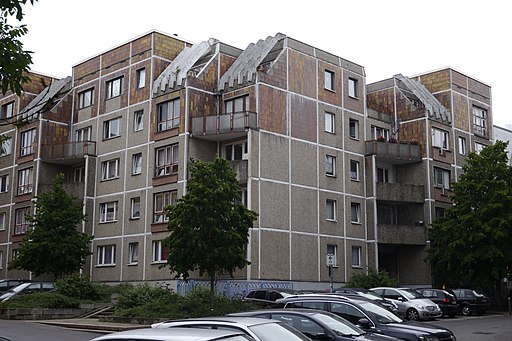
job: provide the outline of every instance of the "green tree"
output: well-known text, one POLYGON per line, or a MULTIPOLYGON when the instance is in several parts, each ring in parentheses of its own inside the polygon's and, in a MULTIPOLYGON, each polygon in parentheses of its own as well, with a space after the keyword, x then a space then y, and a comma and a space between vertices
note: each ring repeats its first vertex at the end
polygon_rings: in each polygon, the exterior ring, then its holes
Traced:
POLYGON ((167 263, 171 272, 176 273, 175 278, 181 277, 187 281, 190 272, 197 270, 202 277, 205 273, 210 280, 211 299, 214 300, 214 286, 216 274, 226 271, 232 276, 235 269, 245 267, 248 263, 245 248, 247 244, 249 231, 257 217, 256 213, 246 208, 240 201, 240 187, 235 173, 227 160, 217 157, 211 163, 193 160, 190 165, 190 178, 187 185, 187 193, 174 205, 167 207, 170 236, 165 239, 165 244, 169 252, 167 263))
POLYGON ((27 73, 30 69, 32 62, 31 52, 24 50, 23 44, 19 39, 28 32, 26 25, 14 26, 8 23, 8 18, 14 16, 17 20, 22 21, 24 14, 22 8, 28 1, 33 5, 36 0, 0 0, 0 76, 1 90, 3 95, 9 90, 20 96, 22 89, 22 85, 29 80, 27 73))
POLYGON ((9 265, 9 269, 20 269, 33 272, 38 276, 42 274, 52 274, 57 278, 78 271, 84 264, 87 256, 91 254, 89 245, 93 237, 77 230, 77 225, 85 220, 85 216, 82 211, 82 204, 74 197, 65 192, 63 187, 64 175, 59 173, 54 180, 50 191, 43 193, 36 197, 35 207, 36 211, 34 215, 26 218, 30 222, 31 228, 21 243, 18 255, 9 265))
POLYGON ((452 197, 453 206, 446 210, 444 216, 434 221, 429 230, 430 247, 427 258, 431 265, 436 283, 450 286, 462 284, 485 288, 492 288, 494 283, 507 276, 512 266, 512 168, 508 166, 508 159, 506 151, 508 143, 498 141, 494 144, 487 146, 478 154, 473 152, 468 155, 466 164, 458 181, 452 184, 452 197))

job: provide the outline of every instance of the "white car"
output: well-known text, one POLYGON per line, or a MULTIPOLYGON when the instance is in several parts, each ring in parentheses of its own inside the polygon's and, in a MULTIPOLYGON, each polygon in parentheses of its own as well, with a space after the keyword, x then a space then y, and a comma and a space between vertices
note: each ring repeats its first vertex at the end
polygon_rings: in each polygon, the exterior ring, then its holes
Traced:
POLYGON ((255 341, 244 333, 231 330, 216 330, 196 328, 182 328, 162 329, 142 328, 108 334, 93 339, 90 341, 105 341, 109 340, 122 341, 134 341, 138 340, 145 341, 212 341, 216 340, 231 341, 255 341))

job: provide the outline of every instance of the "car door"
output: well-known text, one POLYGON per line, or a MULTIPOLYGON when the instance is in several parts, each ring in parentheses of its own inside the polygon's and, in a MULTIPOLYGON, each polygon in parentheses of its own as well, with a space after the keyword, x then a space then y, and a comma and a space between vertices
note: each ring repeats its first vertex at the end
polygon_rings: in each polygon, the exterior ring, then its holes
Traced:
POLYGON ((334 340, 335 336, 333 335, 316 322, 309 318, 305 316, 283 313, 272 313, 270 318, 277 320, 282 321, 287 324, 298 330, 307 336, 314 340, 325 340, 327 339, 334 340))
POLYGON ((386 288, 381 295, 382 296, 387 299, 395 303, 398 307, 399 312, 401 315, 405 315, 407 308, 407 299, 401 295, 398 291, 394 289, 386 288))
POLYGON ((368 319, 371 323, 371 319, 359 309, 352 305, 347 302, 331 302, 330 305, 329 311, 339 316, 344 318, 355 325, 359 326, 359 320, 363 318, 368 319))

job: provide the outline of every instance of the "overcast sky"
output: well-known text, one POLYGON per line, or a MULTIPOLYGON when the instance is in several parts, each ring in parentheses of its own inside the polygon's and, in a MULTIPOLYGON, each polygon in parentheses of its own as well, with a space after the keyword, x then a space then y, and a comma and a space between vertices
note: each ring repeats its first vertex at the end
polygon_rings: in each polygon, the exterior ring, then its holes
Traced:
POLYGON ((29 34, 22 39, 26 49, 34 52, 32 70, 59 77, 71 75, 72 65, 154 29, 170 34, 174 34, 193 43, 197 43, 213 38, 242 49, 253 43, 279 32, 298 40, 349 60, 365 67, 368 84, 400 73, 409 76, 449 66, 492 86, 494 125, 512 128, 512 108, 507 105, 507 98, 512 96, 512 48, 511 44, 512 22, 512 3, 502 0, 477 1, 473 0, 318 0, 314 1, 262 0, 253 1, 233 0, 214 1, 210 0, 177 1, 167 0, 87 0, 40 0, 33 6, 26 6, 26 16, 22 22, 28 26, 29 34))

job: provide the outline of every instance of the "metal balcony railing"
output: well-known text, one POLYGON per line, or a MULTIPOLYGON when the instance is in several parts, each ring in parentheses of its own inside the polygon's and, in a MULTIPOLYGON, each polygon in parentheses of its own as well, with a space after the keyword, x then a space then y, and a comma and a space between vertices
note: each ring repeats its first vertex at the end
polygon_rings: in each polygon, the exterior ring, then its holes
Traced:
POLYGON ((253 112, 246 111, 242 112, 238 112, 222 114, 215 116, 208 116, 192 117, 192 135, 201 135, 222 134, 234 132, 243 132, 248 129, 257 129, 257 113, 253 112))
POLYGON ((78 142, 71 142, 55 144, 41 145, 41 158, 48 160, 65 160, 80 159, 87 155, 96 155, 96 141, 80 141, 78 142))

